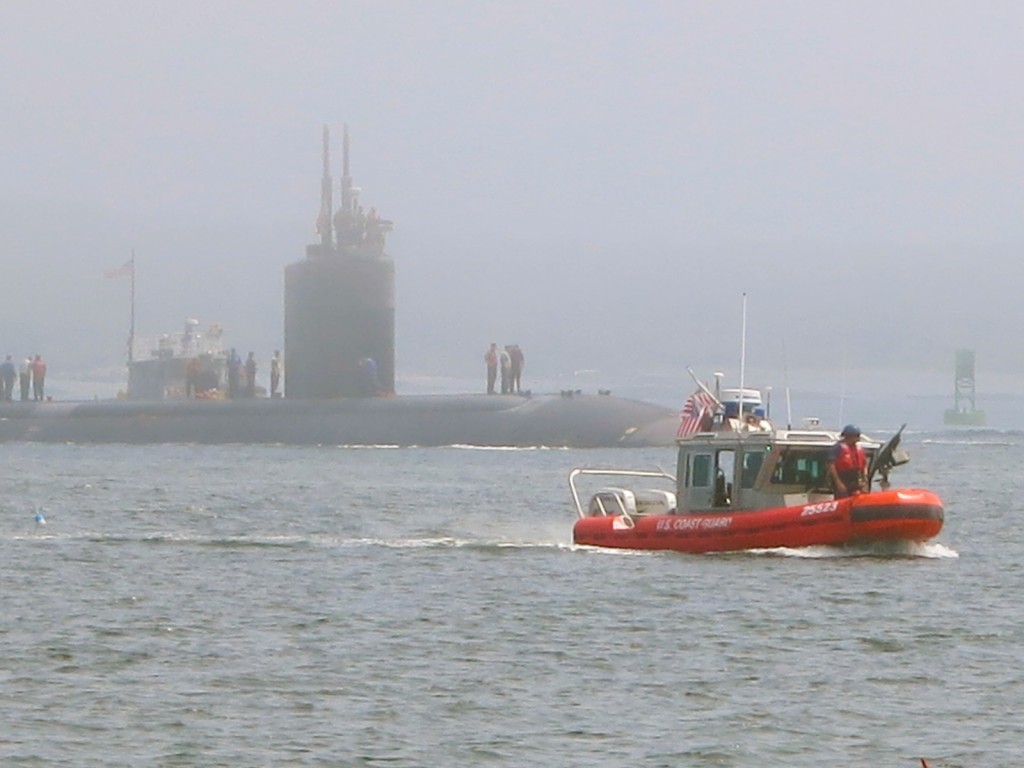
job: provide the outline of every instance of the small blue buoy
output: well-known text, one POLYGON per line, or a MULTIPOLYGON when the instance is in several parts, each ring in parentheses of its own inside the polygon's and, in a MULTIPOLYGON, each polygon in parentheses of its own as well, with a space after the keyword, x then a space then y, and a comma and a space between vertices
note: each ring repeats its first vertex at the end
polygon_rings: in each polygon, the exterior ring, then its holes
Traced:
POLYGON ((37 511, 35 517, 35 521, 37 525, 45 525, 46 521, 41 511, 37 511))

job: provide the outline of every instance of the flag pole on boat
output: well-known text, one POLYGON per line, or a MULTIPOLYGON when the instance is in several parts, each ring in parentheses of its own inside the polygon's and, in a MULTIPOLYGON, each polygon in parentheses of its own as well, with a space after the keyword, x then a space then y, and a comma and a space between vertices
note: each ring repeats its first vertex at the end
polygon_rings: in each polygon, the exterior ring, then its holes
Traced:
POLYGON ((740 423, 740 428, 742 432, 744 422, 743 408, 745 377, 745 360, 746 338, 747 306, 747 294, 743 291, 742 298, 741 344, 740 376, 739 387, 738 416, 740 423))
POLYGON ((717 381, 721 374, 715 372, 716 380, 716 392, 711 392, 705 384, 696 376, 691 367, 685 368, 700 390, 706 394, 715 402, 716 408, 721 408, 720 393, 717 381))

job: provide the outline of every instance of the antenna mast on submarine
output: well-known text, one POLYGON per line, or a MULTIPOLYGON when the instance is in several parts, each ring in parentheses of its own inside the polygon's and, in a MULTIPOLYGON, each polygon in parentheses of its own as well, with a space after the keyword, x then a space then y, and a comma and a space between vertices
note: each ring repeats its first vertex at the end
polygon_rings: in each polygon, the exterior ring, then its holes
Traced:
POLYGON ((341 210, 350 215, 356 214, 355 203, 356 196, 353 191, 352 178, 350 174, 349 153, 349 136, 347 124, 343 125, 343 173, 341 181, 341 210))
POLYGON ((332 213, 333 215, 332 185, 329 168, 329 127, 325 124, 323 128, 323 143, 322 147, 323 167, 321 198, 321 207, 317 222, 317 231, 321 237, 321 244, 325 250, 330 250, 333 246, 332 213))

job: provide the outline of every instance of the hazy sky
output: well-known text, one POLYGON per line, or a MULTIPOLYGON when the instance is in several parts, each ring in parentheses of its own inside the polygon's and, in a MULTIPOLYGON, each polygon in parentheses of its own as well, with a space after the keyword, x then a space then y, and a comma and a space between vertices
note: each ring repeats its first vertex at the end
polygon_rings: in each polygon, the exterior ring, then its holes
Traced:
POLYGON ((0 251, 2 255, 0 347, 14 354, 42 352, 56 371, 118 366, 127 330, 127 283, 101 277, 138 252, 138 334, 178 332, 186 316, 224 324, 229 342, 264 359, 283 342, 283 269, 312 242, 319 201, 321 125, 334 128, 335 182, 339 176, 341 124, 351 126, 353 173, 364 203, 396 222, 389 246, 398 270, 398 375, 479 375, 488 342, 522 344, 529 373, 562 379, 581 369, 679 376, 687 365, 739 374, 741 294, 748 292, 748 377, 779 380, 781 370, 885 369, 908 382, 918 373, 951 388, 953 348, 977 348, 980 382, 1024 383, 1023 247, 1024 243, 1024 101, 1018 81, 1024 65, 1024 6, 1017 2, 189 2, 6 2, 0 34, 0 251))

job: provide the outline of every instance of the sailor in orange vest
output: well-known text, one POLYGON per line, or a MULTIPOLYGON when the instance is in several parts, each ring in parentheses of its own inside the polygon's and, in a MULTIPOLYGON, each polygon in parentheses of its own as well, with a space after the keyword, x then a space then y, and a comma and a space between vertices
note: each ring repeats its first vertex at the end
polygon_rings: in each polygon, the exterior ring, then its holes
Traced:
POLYGON ((484 357, 487 368, 487 394, 494 394, 499 359, 497 347, 497 343, 491 343, 489 348, 484 357))
POLYGON ((827 471, 837 498, 842 498, 860 493, 866 490, 867 486, 865 453, 858 443, 861 435, 860 429, 850 423, 841 430, 841 440, 835 444, 830 453, 827 471))

